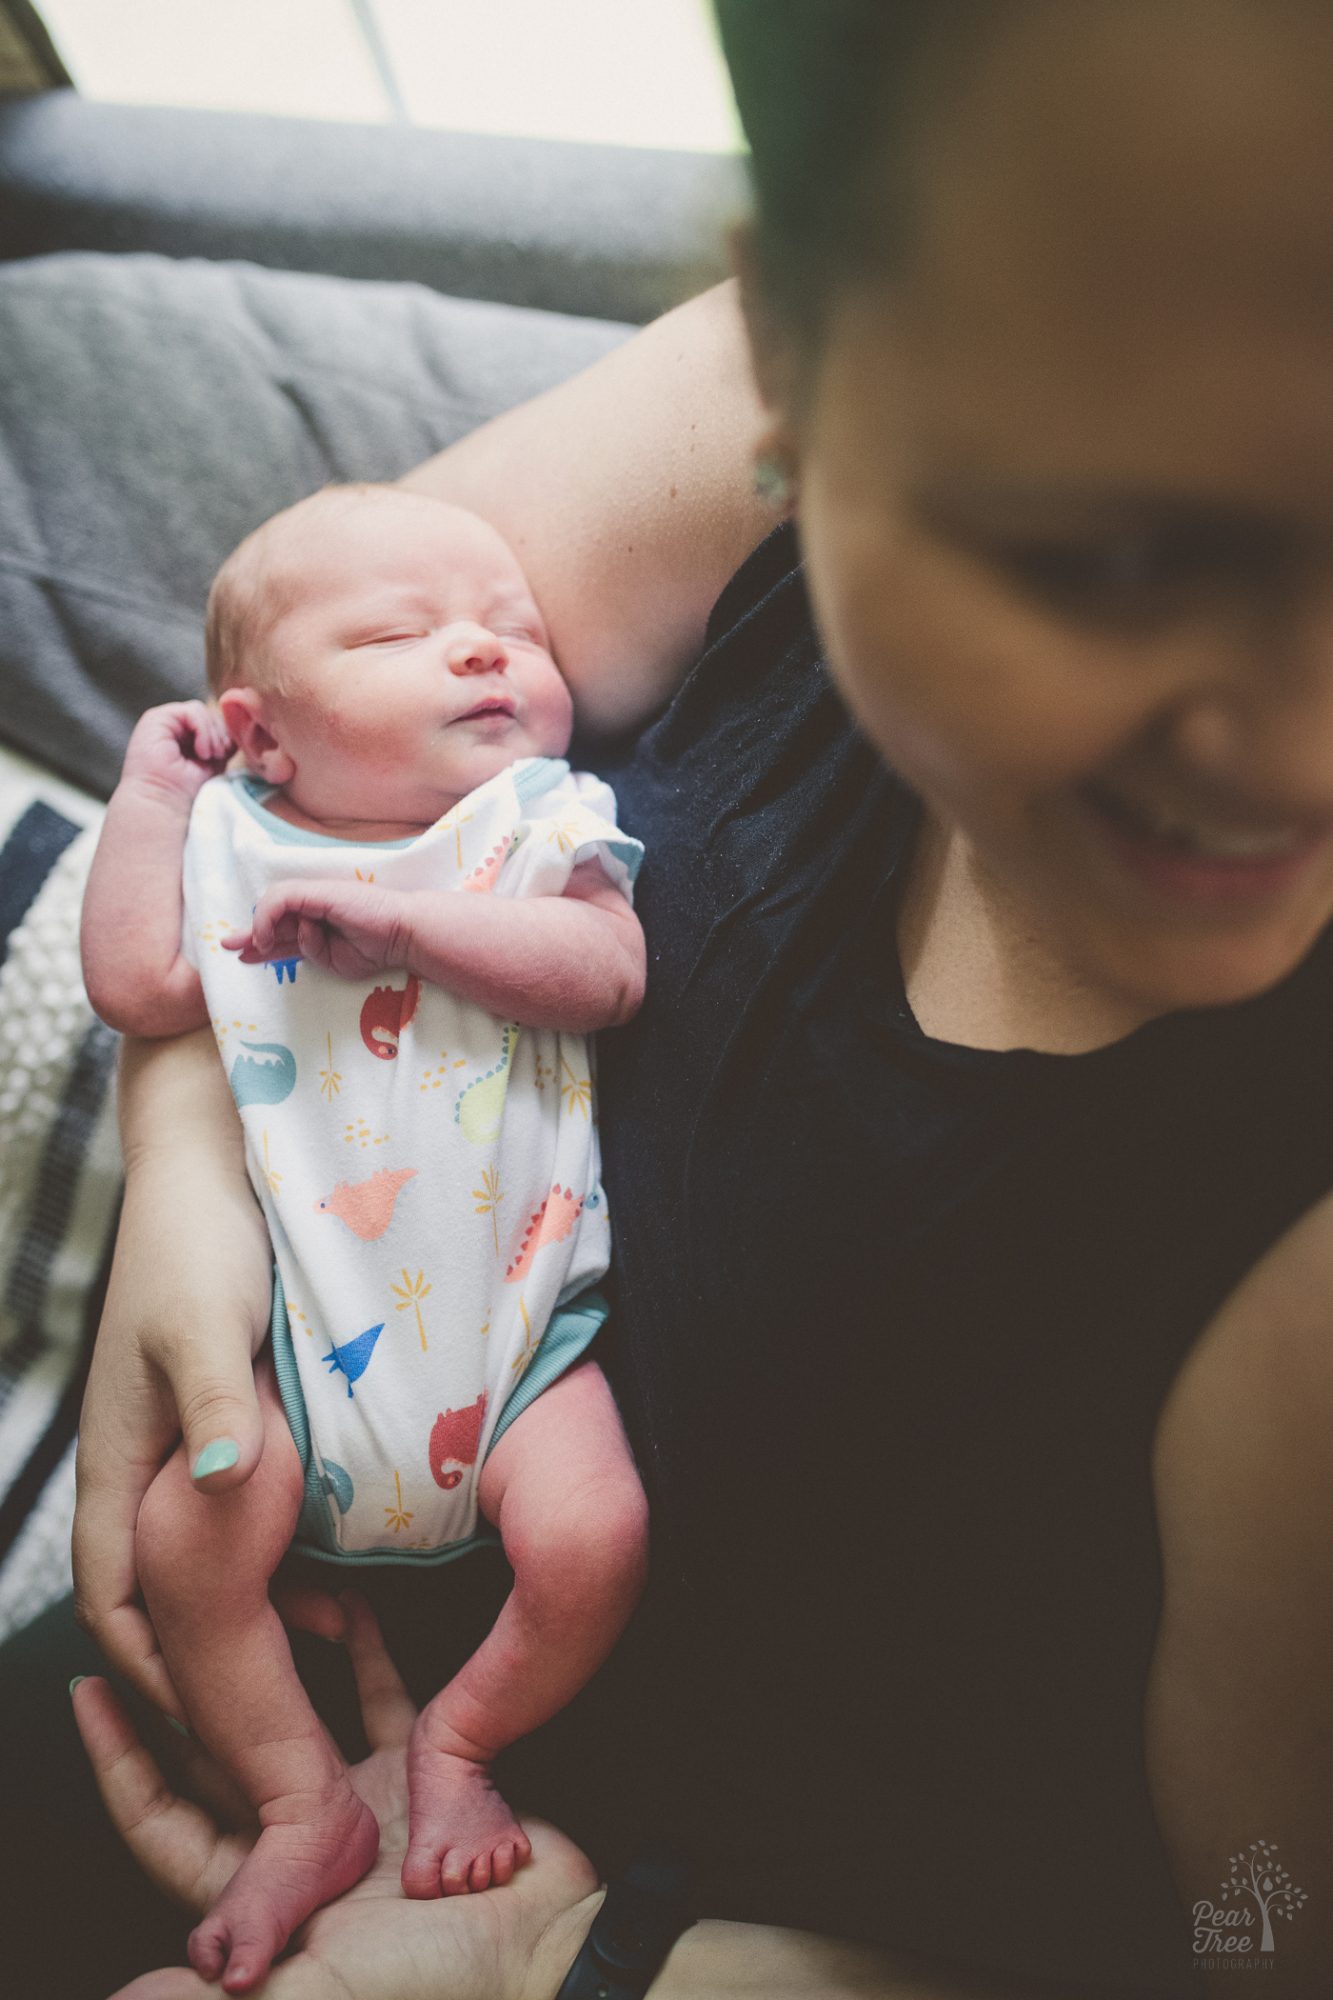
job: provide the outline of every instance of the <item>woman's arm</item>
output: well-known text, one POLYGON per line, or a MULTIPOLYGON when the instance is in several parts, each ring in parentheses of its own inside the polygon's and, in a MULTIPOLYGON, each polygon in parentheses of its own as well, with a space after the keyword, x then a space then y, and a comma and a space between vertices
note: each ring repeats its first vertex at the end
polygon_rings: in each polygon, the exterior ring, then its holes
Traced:
POLYGON ((1159 1425, 1154 1468, 1164 1567, 1164 1613, 1156 1651, 1148 1716, 1149 1769, 1157 1805, 1194 1939, 1218 1956, 1208 1934, 1252 1936, 1251 1958, 1273 1957, 1252 1979, 1229 1967, 1228 1990, 1280 1995, 1328 1992, 1333 1955, 1333 1201, 1331 1196, 1307 1215, 1256 1267, 1201 1338, 1178 1378, 1159 1425), (1208 1909, 1248 1912, 1253 1925, 1214 1924, 1208 1909), (1270 1900, 1271 1948, 1263 1929, 1262 1900, 1270 1900), (1278 1849, 1271 1866, 1260 1842, 1278 1849))
POLYGON ((966 1982, 954 1974, 940 1977, 908 1968, 889 1954, 800 1931, 705 1919, 682 1936, 650 1990, 649 2000, 1033 2000, 1020 1989, 966 1982))
POLYGON ((125 1045, 119 1103, 127 1185, 108 1294, 83 1405, 77 1460, 78 1497, 72 1545, 78 1617, 116 1667, 151 1700, 175 1713, 178 1707, 150 1625, 137 1600, 133 1536, 140 1500, 183 1430, 192 1465, 211 1442, 231 1440, 237 1455, 210 1478, 210 1487, 226 1487, 248 1477, 258 1459, 261 1431, 251 1363, 268 1329, 272 1262, 266 1230, 246 1176, 240 1128, 212 1033, 206 1029, 178 1040, 125 1045))
POLYGON ((668 313, 578 376, 486 425, 407 475, 401 483, 471 508, 491 520, 509 540, 525 566, 584 726, 608 734, 643 722, 665 702, 701 649, 708 614, 726 581, 774 523, 752 492, 752 462, 761 422, 735 284, 728 282, 668 313))

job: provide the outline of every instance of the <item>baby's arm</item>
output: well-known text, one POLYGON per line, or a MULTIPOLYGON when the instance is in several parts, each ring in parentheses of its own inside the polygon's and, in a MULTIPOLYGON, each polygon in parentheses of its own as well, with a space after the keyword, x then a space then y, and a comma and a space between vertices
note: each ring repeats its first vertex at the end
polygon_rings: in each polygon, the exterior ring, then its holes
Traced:
POLYGON ((131 735, 120 782, 108 807, 85 894, 80 936, 84 978, 93 1009, 111 1028, 139 1037, 171 1036, 207 1025, 208 1016, 197 972, 181 954, 182 903, 181 868, 191 808, 202 783, 223 770, 232 747, 221 721, 200 701, 162 705, 146 712, 131 735))
POLYGON ((628 1022, 642 1002, 646 967, 643 934, 631 906, 595 861, 575 867, 561 895, 511 898, 477 894, 394 891, 363 883, 291 882, 274 886, 256 905, 251 930, 222 940, 265 959, 298 954, 345 977, 361 979, 384 969, 405 969, 499 1016, 527 1026, 586 1033, 628 1022))

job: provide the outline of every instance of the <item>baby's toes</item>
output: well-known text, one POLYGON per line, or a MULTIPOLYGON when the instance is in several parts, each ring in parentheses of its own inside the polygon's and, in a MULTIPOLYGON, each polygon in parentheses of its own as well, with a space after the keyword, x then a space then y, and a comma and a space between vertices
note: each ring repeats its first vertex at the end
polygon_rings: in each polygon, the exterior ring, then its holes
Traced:
POLYGON ((211 1983, 218 1978, 226 1961, 230 1942, 226 1924, 211 1914, 202 1921, 189 1936, 187 1954, 191 1967, 202 1978, 211 1983))
POLYGON ((470 1875, 474 1857, 469 1851, 451 1848, 446 1851, 442 1860, 440 1872, 441 1885, 445 1896, 468 1894, 471 1888, 470 1875))
POLYGON ((442 1860, 438 1849, 427 1846, 411 1846, 406 1854, 401 1872, 401 1883, 404 1895, 410 1898, 426 1900, 437 1898, 442 1894, 443 1877, 442 1860))

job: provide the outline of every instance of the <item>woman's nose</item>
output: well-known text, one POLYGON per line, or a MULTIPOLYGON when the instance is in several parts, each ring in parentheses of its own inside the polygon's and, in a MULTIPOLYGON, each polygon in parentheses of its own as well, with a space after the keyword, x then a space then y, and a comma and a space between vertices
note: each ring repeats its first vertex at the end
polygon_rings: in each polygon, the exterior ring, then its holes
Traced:
POLYGON ((1258 645, 1224 684, 1204 691, 1181 718, 1177 732, 1196 768, 1247 795, 1299 804, 1308 810, 1333 813, 1333 603, 1331 599, 1288 626, 1281 634, 1270 629, 1267 644, 1258 645))
POLYGON ((502 642, 486 628, 475 624, 466 624, 455 628, 446 635, 446 659, 451 672, 460 675, 502 671, 507 664, 507 652, 502 642))

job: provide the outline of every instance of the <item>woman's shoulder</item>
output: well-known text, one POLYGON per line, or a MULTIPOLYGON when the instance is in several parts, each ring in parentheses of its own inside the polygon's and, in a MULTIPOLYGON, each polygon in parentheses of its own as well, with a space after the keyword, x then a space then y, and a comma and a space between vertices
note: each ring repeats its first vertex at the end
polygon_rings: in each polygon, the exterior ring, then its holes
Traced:
POLYGON ((780 524, 748 555, 720 592, 707 622, 705 644, 709 649, 742 622, 756 607, 781 591, 790 617, 809 626, 811 621, 800 549, 794 522, 788 519, 780 524))
POLYGON ((810 608, 795 530, 784 522, 747 557, 716 599, 707 626, 703 650, 680 690, 638 743, 636 762, 679 770, 690 765, 692 787, 743 787, 746 771, 762 771, 796 751, 803 761, 821 761, 830 735, 844 740, 856 731, 827 675, 810 608), (817 716, 824 726, 811 728, 817 716))

